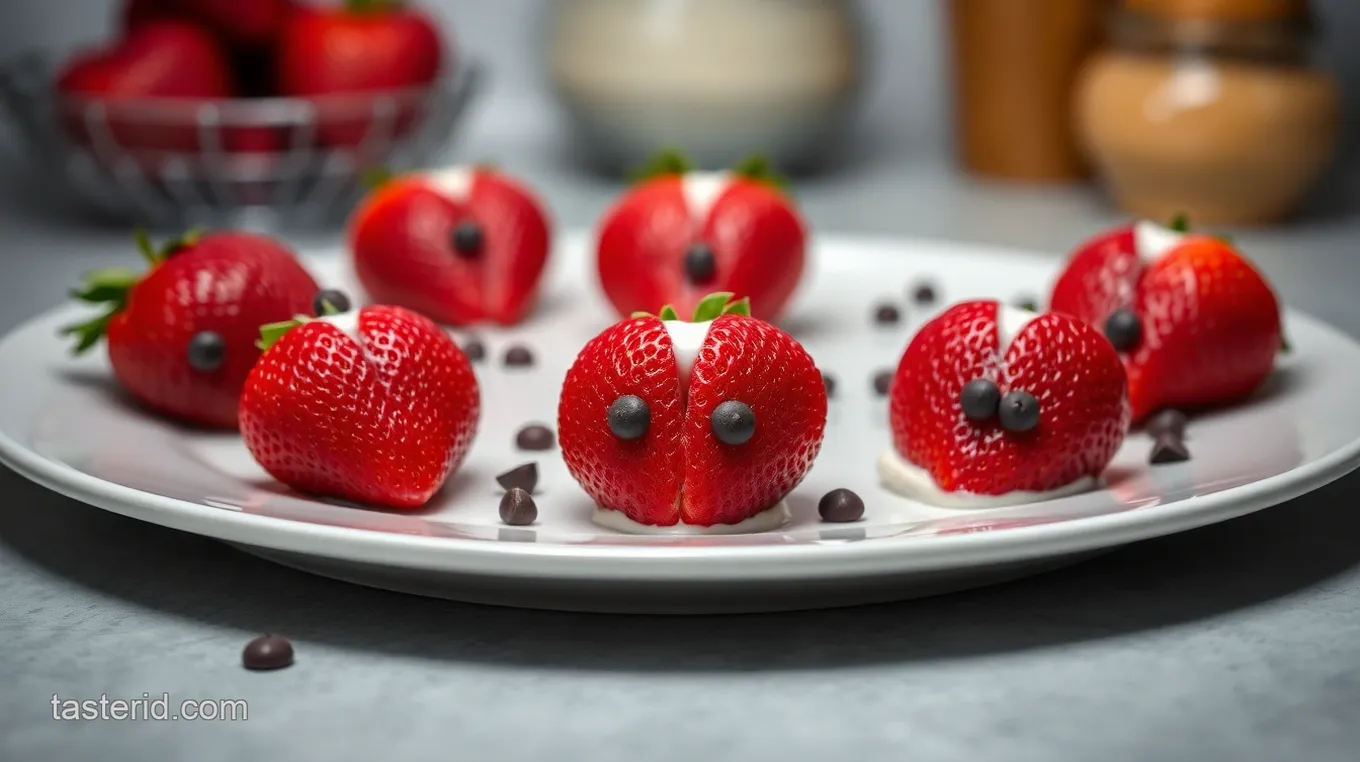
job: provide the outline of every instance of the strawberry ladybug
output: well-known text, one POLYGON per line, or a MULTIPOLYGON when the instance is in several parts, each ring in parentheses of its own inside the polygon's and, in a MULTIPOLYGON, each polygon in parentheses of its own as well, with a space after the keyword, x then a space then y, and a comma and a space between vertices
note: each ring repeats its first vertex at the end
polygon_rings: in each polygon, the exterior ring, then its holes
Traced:
POLYGON ((444 324, 461 325, 488 322, 511 326, 523 320, 534 306, 550 247, 550 222, 542 204, 525 185, 499 171, 483 167, 458 167, 441 171, 400 176, 381 183, 351 216, 349 238, 358 278, 370 297, 377 302, 408 307, 444 324))
POLYGON ((87 274, 83 287, 73 292, 76 299, 107 308, 98 318, 64 329, 64 335, 76 337, 75 353, 83 353, 105 338, 114 375, 126 390, 150 408, 190 423, 217 428, 236 428, 240 390, 261 352, 255 345, 259 325, 286 319, 312 307, 319 287, 286 247, 270 238, 246 233, 223 232, 200 236, 192 234, 156 250, 143 233, 138 236, 139 248, 152 269, 144 274, 112 267, 87 274))
POLYGON ((1162 408, 1197 408, 1233 402, 1250 395, 1270 374, 1283 342, 1279 302, 1268 283, 1246 258, 1225 241, 1208 235, 1188 234, 1182 219, 1168 228, 1146 221, 1115 229, 1080 246, 1055 284, 1050 309, 1079 318, 1103 332, 1121 355, 1127 369, 1133 418, 1138 422, 1162 408))
POLYGON ((638 532, 680 527, 718 531, 751 531, 776 527, 785 518, 779 502, 805 477, 821 447, 827 412, 826 388, 812 359, 794 339, 766 322, 750 317, 746 301, 730 302, 731 294, 717 293, 698 303, 692 322, 681 321, 670 306, 656 316, 641 314, 610 327, 585 346, 566 376, 559 404, 559 442, 568 470, 598 505, 597 522, 620 530, 638 532))
POLYGON ((986 300, 958 303, 925 325, 907 346, 889 390, 892 446, 879 460, 879 479, 891 490, 928 503, 976 507, 1030 502, 1091 488, 1119 449, 1129 422, 1125 374, 1117 353, 1098 331, 1073 318, 1056 314, 1039 315, 986 300))
POLYGON ((598 234, 597 266, 604 293, 621 316, 651 309, 660 304, 673 304, 686 315, 711 291, 732 292, 742 299, 749 299, 753 317, 772 321, 780 314, 796 288, 804 268, 806 243, 805 225, 792 199, 783 193, 766 160, 756 157, 727 172, 697 172, 680 156, 666 153, 656 159, 643 181, 624 195, 604 216, 598 234))
POLYGON ((259 329, 264 354, 247 379, 240 403, 241 432, 247 447, 260 466, 279 481, 302 492, 396 509, 415 509, 427 503, 463 461, 473 441, 480 411, 480 392, 470 362, 452 339, 431 320, 401 307, 375 306, 351 311, 343 294, 325 299, 321 318, 298 317, 259 329))

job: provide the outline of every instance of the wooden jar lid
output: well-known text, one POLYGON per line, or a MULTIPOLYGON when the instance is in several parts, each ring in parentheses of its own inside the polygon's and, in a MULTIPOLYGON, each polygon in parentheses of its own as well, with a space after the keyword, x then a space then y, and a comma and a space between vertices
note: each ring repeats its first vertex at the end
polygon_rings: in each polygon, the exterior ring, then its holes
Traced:
POLYGON ((1128 10, 1174 20, 1245 22, 1291 21, 1307 19, 1309 0, 1124 0, 1124 5, 1128 10))

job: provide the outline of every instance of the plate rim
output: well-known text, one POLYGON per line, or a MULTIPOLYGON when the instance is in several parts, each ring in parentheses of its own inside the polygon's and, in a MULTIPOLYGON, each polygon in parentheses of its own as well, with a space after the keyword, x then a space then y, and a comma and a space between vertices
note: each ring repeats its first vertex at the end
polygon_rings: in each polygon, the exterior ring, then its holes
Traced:
MULTIPOLYGON (((236 512, 161 495, 101 479, 44 456, 0 429, 0 461, 27 479, 63 496, 113 513, 222 541, 337 560, 425 571, 486 577, 559 580, 710 583, 749 580, 841 579, 961 569, 1091 551, 1185 531, 1253 513, 1312 492, 1360 468, 1360 435, 1317 459, 1273 476, 1201 496, 1114 513, 993 531, 919 537, 890 536, 855 542, 746 546, 650 546, 517 543, 391 533, 236 512)), ((832 234, 818 236, 817 247, 832 243, 863 247, 916 245, 968 249, 974 258, 1021 254, 1033 265, 1053 259, 1035 251, 919 237, 895 238, 832 234)), ((56 321, 74 305, 55 307, 25 320, 0 337, 0 350, 17 336, 56 321)), ((1289 308, 1285 322, 1300 323, 1360 349, 1360 342, 1326 322, 1289 308)), ((562 235, 559 246, 581 240, 581 232, 562 235)), ((331 251, 334 245, 312 250, 331 251)))

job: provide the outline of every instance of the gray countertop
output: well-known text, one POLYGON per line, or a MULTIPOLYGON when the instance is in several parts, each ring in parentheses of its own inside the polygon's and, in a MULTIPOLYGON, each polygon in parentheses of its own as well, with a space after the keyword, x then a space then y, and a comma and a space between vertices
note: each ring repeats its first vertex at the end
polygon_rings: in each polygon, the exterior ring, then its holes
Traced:
MULTIPOLYGON (((281 568, 210 541, 105 513, 56 496, 0 468, 0 759, 209 760, 273 759, 627 760, 761 759, 1114 761, 1119 760, 1355 760, 1360 741, 1360 479, 1348 478, 1308 497, 1241 520, 1132 546, 1071 569, 1011 584, 937 599, 848 610, 744 617, 679 619, 572 615, 479 607, 373 591, 281 568), (52 698, 139 697, 248 699, 249 722, 59 722, 52 719, 52 698), (246 640, 267 630, 289 634, 298 648, 298 664, 280 673, 246 673, 238 663, 246 640)), ((927 150, 904 148, 799 187, 809 219, 821 230, 950 237, 1059 252, 1117 218, 1095 194, 1070 188, 1028 193, 959 179, 927 150)), ((11 163, 0 184, 0 330, 56 303, 82 270, 114 260, 134 261, 125 229, 74 222, 11 163)), ((1319 211, 1293 227, 1238 234, 1289 301, 1359 336, 1360 219, 1344 192, 1340 209, 1319 211)), ((535 178, 565 226, 589 224, 616 190, 612 182, 574 175, 547 142, 482 129, 467 152, 535 178)))

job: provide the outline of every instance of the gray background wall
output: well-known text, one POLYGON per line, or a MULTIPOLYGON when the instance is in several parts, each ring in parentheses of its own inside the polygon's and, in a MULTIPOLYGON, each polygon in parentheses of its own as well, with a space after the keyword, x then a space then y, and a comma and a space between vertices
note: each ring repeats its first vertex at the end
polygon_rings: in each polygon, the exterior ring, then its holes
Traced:
MULTIPOLYGON (((868 135, 886 148, 927 150, 940 146, 948 135, 946 76, 943 19, 944 0, 863 0, 862 5, 872 21, 875 77, 866 108, 864 126, 868 135)), ((489 63, 494 72, 493 91, 483 103, 476 127, 478 131, 512 139, 520 132, 551 130, 553 117, 537 67, 536 46, 541 9, 553 0, 424 0, 424 4, 460 35, 467 53, 489 63)), ((67 48, 95 41, 107 33, 119 3, 115 0, 0 0, 0 60, 31 47, 67 48)), ((1360 104, 1360 46, 1343 44, 1360 38, 1360 3, 1355 0, 1317 0, 1318 13, 1329 29, 1328 57, 1345 80, 1351 104, 1360 104)))

